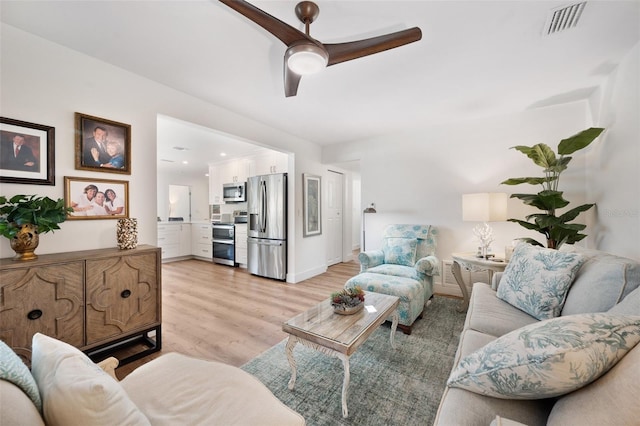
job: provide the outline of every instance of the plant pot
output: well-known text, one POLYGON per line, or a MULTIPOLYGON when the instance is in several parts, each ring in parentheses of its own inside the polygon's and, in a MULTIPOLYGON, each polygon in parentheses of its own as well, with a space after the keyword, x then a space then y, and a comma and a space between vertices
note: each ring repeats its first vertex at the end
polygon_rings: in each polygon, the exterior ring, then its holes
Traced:
POLYGON ((346 306, 342 305, 334 306, 334 313, 342 315, 351 315, 356 313, 362 310, 364 306, 364 303, 361 303, 355 306, 346 306))
POLYGON ((34 252, 39 244, 39 236, 36 225, 32 224, 23 224, 15 237, 10 240, 10 247, 16 252, 16 256, 12 259, 24 261, 36 259, 38 257, 34 252))

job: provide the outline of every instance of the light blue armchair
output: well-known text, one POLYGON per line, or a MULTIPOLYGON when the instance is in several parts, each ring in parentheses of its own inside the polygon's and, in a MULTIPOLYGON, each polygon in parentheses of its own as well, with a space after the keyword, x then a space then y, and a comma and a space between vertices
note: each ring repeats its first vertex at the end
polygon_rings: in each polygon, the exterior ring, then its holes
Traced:
POLYGON ((360 253, 358 258, 361 265, 361 273, 347 281, 345 288, 360 286, 363 290, 397 296, 401 299, 398 308, 399 317, 399 327, 407 334, 411 334, 411 328, 415 320, 422 315, 424 309, 433 295, 433 276, 439 275, 439 262, 435 255, 437 230, 429 225, 389 225, 384 232, 382 249, 364 252, 360 253))

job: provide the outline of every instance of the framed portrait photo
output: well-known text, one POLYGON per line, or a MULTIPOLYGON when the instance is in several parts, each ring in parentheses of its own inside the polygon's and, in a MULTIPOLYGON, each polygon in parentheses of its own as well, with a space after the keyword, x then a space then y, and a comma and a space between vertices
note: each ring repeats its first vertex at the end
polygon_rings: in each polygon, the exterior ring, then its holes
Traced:
POLYGON ((125 174, 131 174, 131 126, 127 124, 87 115, 75 112, 75 168, 79 170, 85 170, 125 174))
POLYGON ((303 237, 307 237, 321 235, 322 231, 321 226, 321 177, 308 174, 303 174, 303 237))
POLYGON ((68 220, 114 219, 129 217, 129 196, 128 181, 72 177, 65 176, 64 181, 65 185, 64 194, 64 199, 66 207, 72 207, 74 211, 68 215, 68 220))
POLYGON ((26 184, 55 185, 54 163, 55 159, 55 131, 54 127, 0 117, 0 182, 26 184))

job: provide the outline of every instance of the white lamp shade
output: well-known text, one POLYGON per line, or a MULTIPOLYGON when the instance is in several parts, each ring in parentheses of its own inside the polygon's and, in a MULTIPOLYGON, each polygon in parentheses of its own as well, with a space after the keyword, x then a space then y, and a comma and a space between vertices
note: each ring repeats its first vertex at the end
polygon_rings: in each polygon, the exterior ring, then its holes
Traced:
POLYGON ((492 221, 505 221, 507 218, 507 193, 477 193, 475 194, 463 194, 462 204, 463 216, 463 221, 491 222, 492 221))

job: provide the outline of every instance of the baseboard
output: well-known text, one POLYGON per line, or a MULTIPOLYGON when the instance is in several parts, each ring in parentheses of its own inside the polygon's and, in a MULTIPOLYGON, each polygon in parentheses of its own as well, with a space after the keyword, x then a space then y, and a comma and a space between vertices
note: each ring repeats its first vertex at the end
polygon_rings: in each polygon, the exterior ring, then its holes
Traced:
POLYGON ((287 282, 292 283, 298 283, 307 279, 311 278, 315 276, 323 273, 327 271, 326 265, 324 265, 319 267, 293 275, 289 274, 287 276, 287 282))

